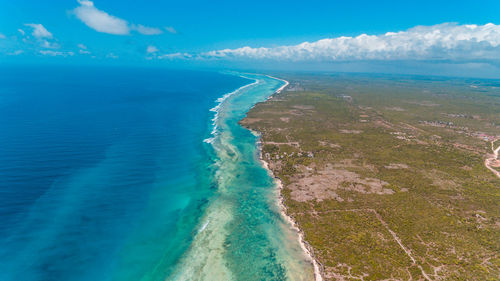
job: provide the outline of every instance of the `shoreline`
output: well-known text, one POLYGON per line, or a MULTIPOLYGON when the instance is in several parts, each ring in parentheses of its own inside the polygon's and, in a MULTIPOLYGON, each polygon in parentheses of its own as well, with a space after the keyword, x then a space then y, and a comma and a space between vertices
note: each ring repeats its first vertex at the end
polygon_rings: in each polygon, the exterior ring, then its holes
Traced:
MULTIPOLYGON (((313 249, 305 240, 303 231, 299 228, 296 222, 292 217, 288 215, 286 205, 284 199, 281 192, 283 188, 282 182, 280 178, 274 175, 273 171, 269 168, 269 164, 263 159, 262 154, 262 138, 261 133, 246 127, 251 131, 258 137, 258 141, 256 142, 257 148, 259 155, 259 160, 264 168, 266 169, 270 177, 272 177, 274 184, 277 189, 277 202, 281 215, 289 225, 293 231, 297 233, 298 237, 298 241, 302 250, 309 259, 313 267, 315 281, 323 281, 323 277, 321 268, 320 264, 315 257, 313 249)), ((269 100, 273 96, 278 93, 279 93, 289 85, 289 81, 268 75, 266 75, 267 77, 285 82, 285 84, 278 89, 266 99, 269 100)))
POLYGON ((212 108, 208 111, 213 112, 214 112, 214 117, 211 119, 213 128, 210 134, 211 135, 210 137, 203 140, 203 142, 210 144, 213 142, 218 132, 217 129, 218 129, 217 122, 219 115, 219 109, 228 98, 242 90, 248 87, 250 87, 259 83, 259 79, 254 79, 241 75, 237 75, 240 77, 251 80, 254 80, 254 82, 244 85, 231 92, 227 93, 221 97, 217 98, 216 100, 217 104, 212 108))
POLYGON ((274 76, 266 75, 266 77, 267 77, 278 80, 285 82, 285 84, 278 89, 272 94, 268 97, 268 99, 272 97, 275 94, 279 93, 285 88, 289 85, 289 82, 286 80, 275 77, 274 76))
POLYGON ((262 153, 260 144, 258 149, 259 153, 259 158, 264 168, 268 171, 269 175, 273 178, 274 183, 278 191, 278 195, 277 199, 280 212, 282 216, 294 231, 297 232, 299 244, 306 255, 310 260, 311 264, 313 265, 314 277, 314 281, 323 281, 322 271, 320 264, 315 257, 313 253, 313 248, 305 241, 303 232, 298 226, 296 222, 292 217, 288 215, 286 206, 284 202, 284 198, 281 194, 281 190, 283 189, 283 185, 281 179, 278 177, 274 176, 273 171, 269 169, 269 165, 266 161, 262 159, 262 153))
MULTIPOLYGON (((208 204, 195 229, 196 233, 188 249, 183 255, 174 269, 172 276, 179 280, 205 279, 215 277, 219 280, 234 280, 238 274, 248 274, 231 270, 226 261, 224 241, 225 237, 229 237, 231 229, 220 231, 221 226, 226 226, 232 219, 233 212, 227 212, 227 208, 233 206, 225 204, 223 200, 215 200, 208 204)), ((264 79, 264 75, 255 75, 250 76, 239 74, 241 78, 250 79, 249 83, 216 99, 216 105, 208 111, 215 113, 211 121, 213 127, 209 138, 202 141, 212 147, 217 155, 217 171, 214 175, 214 179, 217 183, 219 189, 228 186, 228 181, 224 180, 225 174, 234 173, 234 169, 239 167, 237 161, 232 161, 231 157, 227 152, 233 149, 232 144, 223 137, 232 135, 231 125, 225 122, 227 115, 222 113, 228 104, 233 104, 229 100, 233 95, 238 94, 243 90, 259 84, 264 79)), ((290 264, 299 265, 297 258, 300 253, 300 268, 290 267, 290 274, 308 272, 308 279, 312 279, 308 261, 309 257, 304 255, 298 247, 303 247, 295 245, 295 237, 291 237, 295 233, 289 233, 290 229, 280 221, 279 227, 275 231, 288 234, 288 240, 283 239, 281 244, 274 244, 278 248, 293 242, 297 255, 293 257, 295 262, 290 264)), ((252 108, 254 103, 268 98, 270 90, 255 92, 260 98, 245 106, 237 113, 229 112, 236 115, 240 120, 252 108)), ((223 188, 223 193, 230 198, 236 198, 237 194, 223 188)), ((274 193, 268 194, 272 189, 268 189, 264 196, 260 196, 261 200, 268 200, 269 196, 275 197, 274 193)), ((244 142, 248 141, 248 145, 255 145, 255 138, 243 138, 244 142)), ((267 203, 267 210, 275 212, 274 206, 268 205, 273 203, 267 203)), ((253 160, 255 167, 261 167, 262 163, 253 160)), ((256 151, 244 156, 251 159, 256 151)), ((239 129, 244 129, 238 124, 239 129)), ((273 80, 273 84, 278 82, 273 80)))

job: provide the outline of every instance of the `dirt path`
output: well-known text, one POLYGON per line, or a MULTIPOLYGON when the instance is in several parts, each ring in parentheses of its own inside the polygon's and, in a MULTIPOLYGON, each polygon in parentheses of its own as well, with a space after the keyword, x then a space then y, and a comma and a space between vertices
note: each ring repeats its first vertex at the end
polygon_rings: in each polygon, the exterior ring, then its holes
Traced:
MULTIPOLYGON (((372 212, 382 225, 383 225, 400 247, 406 254, 409 257, 413 264, 415 264, 420 270, 424 278, 428 281, 432 281, 432 280, 426 273, 413 256, 411 252, 408 248, 404 246, 401 240, 394 231, 389 228, 389 226, 375 209, 347 209, 343 210, 330 210, 319 212, 311 212, 316 214, 334 212, 343 212, 347 211, 354 212, 372 212)), ((305 214, 303 213, 296 213, 299 214, 305 214)), ((497 153, 498 151, 500 149, 497 149, 497 153)))
POLYGON ((492 156, 486 159, 484 163, 487 169, 488 169, 494 173, 499 179, 500 177, 500 172, 495 169, 495 163, 499 163, 497 162, 500 161, 498 158, 500 150, 500 146, 499 145, 496 149, 494 143, 500 139, 496 139, 491 142, 491 147, 493 154, 492 156))

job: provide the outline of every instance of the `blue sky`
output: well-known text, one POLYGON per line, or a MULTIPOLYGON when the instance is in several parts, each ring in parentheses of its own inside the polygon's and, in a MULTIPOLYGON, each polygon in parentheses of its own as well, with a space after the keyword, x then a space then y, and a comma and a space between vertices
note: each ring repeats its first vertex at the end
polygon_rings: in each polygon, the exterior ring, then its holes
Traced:
MULTIPOLYGON (((225 52, 222 59, 218 52, 217 60, 268 60, 290 61, 290 57, 283 57, 280 49, 272 49, 325 39, 345 36, 356 37, 362 34, 377 36, 390 32, 408 31, 417 26, 431 27, 421 32, 409 32, 404 40, 414 40, 410 36, 425 36, 421 33, 431 34, 437 30, 442 33, 453 32, 453 36, 463 41, 461 35, 465 30, 476 44, 464 46, 463 42, 451 48, 460 48, 462 52, 448 58, 445 51, 435 52, 436 47, 449 46, 448 42, 438 41, 423 55, 419 53, 418 59, 429 60, 442 59, 446 60, 481 61, 481 55, 488 61, 498 54, 496 34, 500 34, 500 1, 334 1, 186 1, 79 0, 53 0, 49 2, 36 0, 0 0, 0 61, 45 61, 65 58, 69 62, 86 62, 111 60, 140 64, 160 58, 169 58, 162 63, 170 64, 174 60, 199 59, 200 55, 225 49, 237 50, 246 46, 254 48, 264 47, 269 48, 262 56, 249 56, 247 52, 225 52), (486 50, 489 54, 478 53, 473 57, 464 57, 464 49, 484 48, 484 40, 496 50, 486 50), (480 26, 471 32, 464 29, 451 29, 442 23, 454 23, 459 27, 472 24, 480 26), (486 32, 490 33, 488 39, 474 34, 486 32), (491 22, 493 26, 482 27, 491 22)), ((349 52, 333 58, 322 49, 322 55, 310 54, 299 57, 302 61, 310 59, 339 61, 352 60, 394 60, 394 52, 371 56, 349 52)), ((395 59, 406 60, 416 54, 413 50, 402 57, 399 50, 395 59)), ((349 49, 359 46, 350 42, 349 49)), ((370 40, 359 44, 372 44, 370 40)), ((318 52, 316 48, 307 52, 318 52)), ((340 48, 336 45, 328 49, 340 48)), ((440 40, 449 40, 444 36, 440 40)), ((292 55, 297 58, 296 52, 292 55)))

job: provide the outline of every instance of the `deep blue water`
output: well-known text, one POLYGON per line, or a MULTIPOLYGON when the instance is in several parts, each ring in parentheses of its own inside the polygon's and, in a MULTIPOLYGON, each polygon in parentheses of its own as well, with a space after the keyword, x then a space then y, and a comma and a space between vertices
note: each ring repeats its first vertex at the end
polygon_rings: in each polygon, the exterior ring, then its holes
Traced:
POLYGON ((209 136, 213 114, 210 110, 218 97, 252 81, 235 76, 218 73, 153 69, 50 67, 0 67, 0 280, 164 280, 189 246, 206 203, 216 189, 211 182, 213 152, 203 140, 209 136))

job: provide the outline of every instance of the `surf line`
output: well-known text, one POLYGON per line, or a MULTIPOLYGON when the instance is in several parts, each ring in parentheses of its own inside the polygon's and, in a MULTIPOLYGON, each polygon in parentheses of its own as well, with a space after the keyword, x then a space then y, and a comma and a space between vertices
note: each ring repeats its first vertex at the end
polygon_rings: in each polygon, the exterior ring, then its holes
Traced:
POLYGON ((242 75, 237 75, 240 77, 251 80, 254 80, 254 82, 245 85, 240 87, 237 89, 220 97, 216 100, 217 103, 215 107, 212 108, 208 111, 215 112, 214 117, 211 119, 213 128, 210 134, 212 135, 211 137, 203 140, 203 142, 211 144, 215 139, 218 134, 218 129, 217 122, 219 118, 220 109, 222 105, 228 98, 244 89, 258 84, 260 80, 256 79, 247 77, 242 75))
MULTIPOLYGON (((278 195, 277 202, 279 207, 280 213, 285 220, 293 231, 297 234, 297 238, 300 246, 303 251, 311 263, 313 267, 314 273, 314 277, 315 281, 323 281, 320 264, 314 256, 312 249, 306 241, 305 242, 304 234, 294 219, 290 216, 287 213, 286 207, 284 203, 284 198, 281 194, 283 187, 282 180, 275 176, 270 168, 268 162, 265 161, 262 155, 262 148, 260 139, 262 135, 258 132, 255 132, 258 137, 259 135, 259 140, 257 144, 259 153, 259 158, 262 165, 267 171, 268 173, 274 180, 275 187, 278 189, 278 195)), ((271 95, 267 98, 270 99, 274 95, 282 92, 290 83, 286 80, 282 79, 268 75, 266 75, 267 77, 281 81, 285 83, 271 95)))
MULTIPOLYGON (((267 77, 277 80, 284 82, 285 84, 278 89, 273 93, 273 95, 276 94, 281 93, 283 89, 285 89, 289 84, 290 83, 286 80, 275 77, 270 75, 266 75, 267 77)), ((270 98, 272 96, 271 94, 270 98)))

